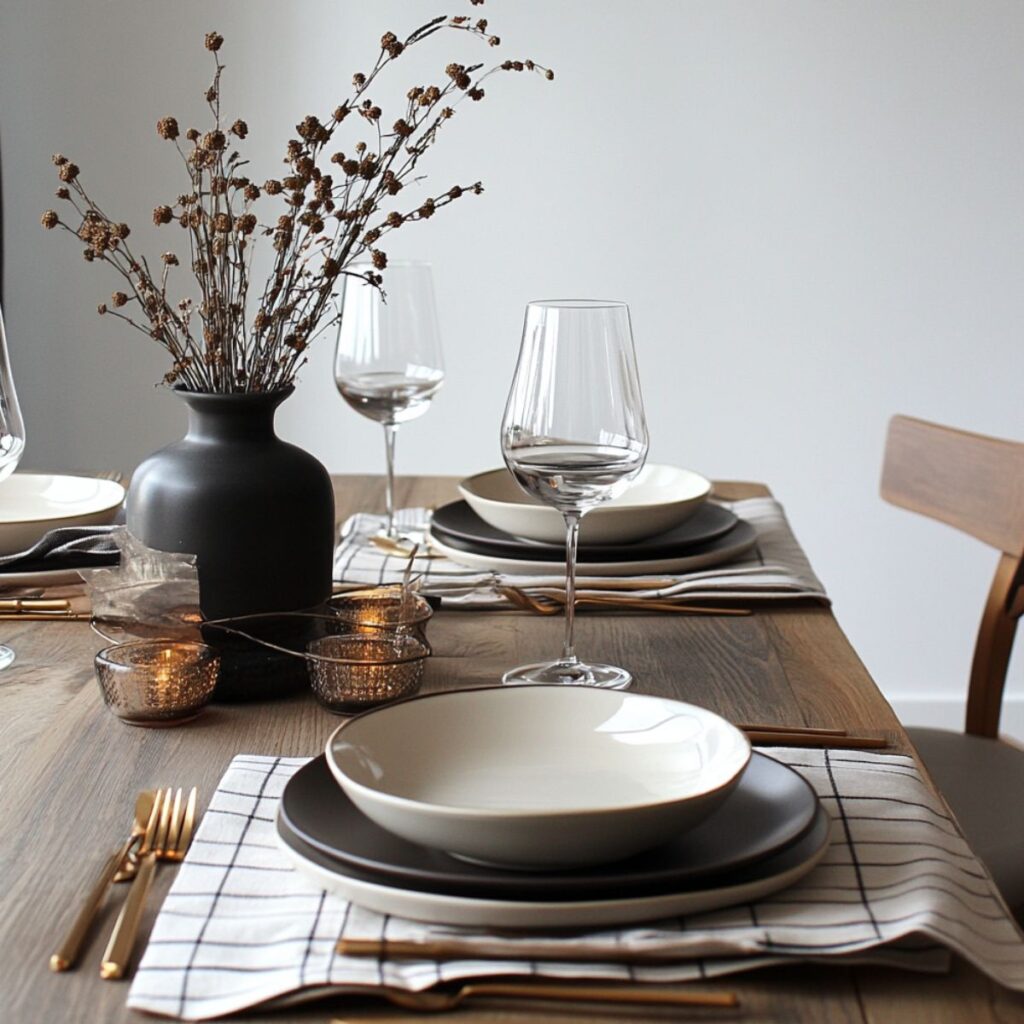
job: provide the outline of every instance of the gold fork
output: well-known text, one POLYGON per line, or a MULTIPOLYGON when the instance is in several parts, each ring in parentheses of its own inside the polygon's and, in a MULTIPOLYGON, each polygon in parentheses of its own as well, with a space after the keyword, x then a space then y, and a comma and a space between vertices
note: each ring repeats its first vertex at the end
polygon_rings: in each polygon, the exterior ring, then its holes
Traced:
MULTIPOLYGON (((589 605, 605 607, 612 609, 638 609, 696 615, 742 616, 751 614, 750 609, 742 608, 677 604, 664 600, 616 595, 577 597, 576 607, 589 605)), ((563 611, 565 602, 564 596, 531 594, 517 587, 497 587, 497 592, 522 609, 543 615, 557 615, 563 611)))
POLYGON ((137 874, 116 923, 101 964, 100 974, 103 979, 112 980, 123 978, 128 967, 148 893, 158 860, 182 861, 190 843, 195 822, 197 791, 193 788, 184 802, 181 788, 174 792, 169 788, 162 793, 159 818, 155 825, 152 817, 139 852, 137 874))

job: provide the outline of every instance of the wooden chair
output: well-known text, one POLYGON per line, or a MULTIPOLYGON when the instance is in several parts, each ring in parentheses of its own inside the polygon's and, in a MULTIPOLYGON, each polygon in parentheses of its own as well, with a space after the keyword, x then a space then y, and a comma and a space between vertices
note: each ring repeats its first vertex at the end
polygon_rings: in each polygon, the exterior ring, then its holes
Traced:
POLYGON ((998 730, 1005 680, 1018 620, 1024 610, 1024 444, 973 434, 898 415, 889 424, 880 494, 889 503, 949 524, 995 548, 1000 555, 978 631, 970 677, 964 733, 914 727, 908 731, 927 768, 957 816, 971 845, 988 867, 1009 906, 1020 915, 1024 910, 1024 750, 998 740, 998 730))

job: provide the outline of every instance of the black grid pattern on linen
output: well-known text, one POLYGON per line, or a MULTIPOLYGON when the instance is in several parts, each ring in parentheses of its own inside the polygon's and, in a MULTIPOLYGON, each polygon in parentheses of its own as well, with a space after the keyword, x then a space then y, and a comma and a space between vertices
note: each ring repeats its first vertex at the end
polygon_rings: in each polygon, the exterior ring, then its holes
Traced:
POLYGON ((801 771, 822 798, 834 821, 830 845, 819 865, 801 883, 761 901, 686 918, 564 937, 486 935, 465 929, 421 924, 364 910, 305 881, 278 847, 273 821, 284 784, 307 759, 237 756, 223 779, 159 915, 128 1000, 134 1008, 191 1019, 223 1015, 297 991, 347 983, 396 985, 416 989, 487 973, 534 974, 555 977, 679 981, 709 977, 795 959, 855 962, 862 959, 920 969, 942 969, 952 948, 1007 985, 1024 990, 1024 940, 998 898, 990 880, 939 803, 924 784, 908 756, 876 753, 773 749, 771 755, 801 771), (378 938, 393 940, 481 937, 507 951, 508 961, 400 961, 342 957, 335 950, 339 937, 378 938), (583 943, 589 956, 585 963, 543 959, 541 952, 560 957, 583 943), (672 958, 669 963, 638 964, 645 952, 672 958), (516 955, 522 942, 530 942, 530 956, 516 955), (622 963, 625 949, 634 963, 622 963))

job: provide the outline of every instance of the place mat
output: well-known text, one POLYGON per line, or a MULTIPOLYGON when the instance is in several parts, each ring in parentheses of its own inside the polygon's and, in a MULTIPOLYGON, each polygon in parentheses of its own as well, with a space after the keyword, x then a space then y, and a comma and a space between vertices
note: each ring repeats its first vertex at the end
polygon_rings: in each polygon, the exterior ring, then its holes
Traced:
POLYGON ((215 1017, 281 999, 343 993, 345 984, 392 985, 420 991, 441 982, 500 974, 661 982, 696 980, 774 964, 807 961, 875 963, 925 970, 945 969, 951 949, 1006 986, 1024 992, 1024 940, 991 881, 939 799, 932 794, 909 756, 856 751, 772 748, 771 755, 807 777, 834 818, 831 845, 822 862, 796 886, 756 903, 694 916, 578 935, 499 935, 412 922, 367 911, 309 885, 288 863, 275 838, 275 816, 284 784, 308 759, 242 755, 235 757, 217 789, 161 909, 129 993, 129 1008, 192 1020, 215 1017), (335 951, 341 937, 384 940, 474 940, 508 949, 508 961, 457 960, 415 961, 345 957, 335 951), (587 953, 587 961, 557 962, 543 957, 568 952, 587 953))
MULTIPOLYGON (((772 498, 756 498, 720 503, 753 526, 758 538, 753 551, 730 563, 709 569, 675 575, 659 573, 649 588, 630 589, 629 597, 688 602, 702 599, 731 600, 812 598, 827 604, 830 600, 789 526, 782 506, 772 498)), ((446 607, 508 607, 508 601, 495 590, 499 587, 521 587, 533 593, 564 593, 564 572, 546 575, 488 572, 466 567, 449 558, 418 557, 413 566, 421 593, 442 598, 446 607)), ((401 582, 408 559, 392 555, 371 544, 369 539, 383 527, 383 517, 361 512, 349 518, 342 526, 334 560, 334 580, 339 583, 377 586, 401 582)), ((411 508, 398 511, 395 519, 400 530, 420 535, 429 525, 430 510, 423 508, 411 508)), ((604 578, 589 576, 577 578, 577 597, 591 596, 604 578)), ((643 576, 629 577, 642 583, 643 576)))

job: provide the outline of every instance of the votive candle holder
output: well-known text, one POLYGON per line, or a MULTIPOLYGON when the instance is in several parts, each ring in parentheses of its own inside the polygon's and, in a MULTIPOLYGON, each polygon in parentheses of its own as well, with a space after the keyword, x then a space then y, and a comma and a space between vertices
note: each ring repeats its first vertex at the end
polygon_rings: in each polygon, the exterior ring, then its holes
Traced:
POLYGON ((331 712, 342 714, 350 714, 416 693, 421 686, 429 648, 418 638, 408 634, 379 632, 374 635, 366 633, 350 633, 326 636, 313 641, 307 647, 307 662, 313 691, 318 701, 331 712))
POLYGON ((218 676, 220 660, 215 650, 207 645, 193 641, 147 639, 113 645, 102 650, 95 656, 95 669, 104 701, 111 712, 128 725, 155 727, 178 725, 195 719, 211 698, 218 676))
POLYGON ((407 634, 419 639, 431 651, 426 635, 426 627, 433 614, 433 609, 427 600, 420 595, 390 587, 383 587, 350 595, 339 595, 331 600, 331 607, 347 632, 372 636, 384 633, 407 634))

